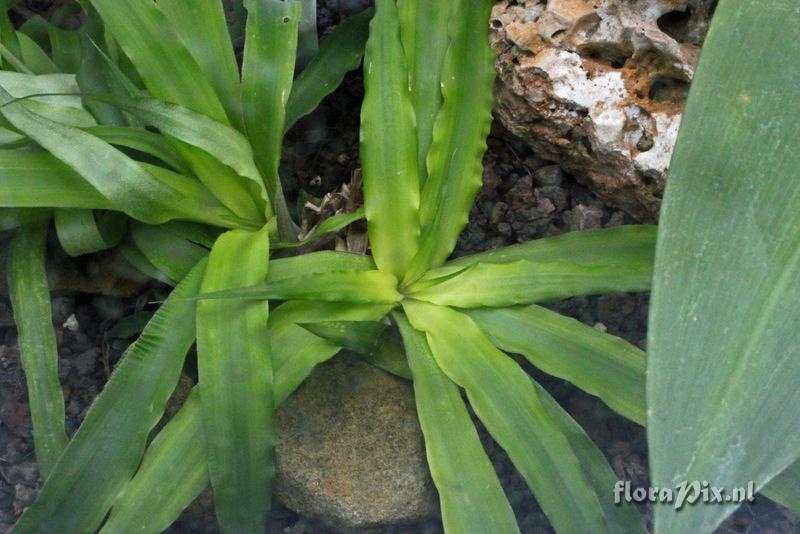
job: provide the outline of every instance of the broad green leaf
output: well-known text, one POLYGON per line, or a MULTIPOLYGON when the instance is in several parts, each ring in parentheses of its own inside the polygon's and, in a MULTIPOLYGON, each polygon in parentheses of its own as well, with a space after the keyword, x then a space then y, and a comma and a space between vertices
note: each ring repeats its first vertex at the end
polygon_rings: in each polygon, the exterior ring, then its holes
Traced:
POLYGON ((796 514, 800 514, 800 462, 796 462, 772 480, 762 491, 764 495, 791 510, 796 514))
POLYGON ((179 515, 209 484, 208 464, 203 427, 203 415, 198 388, 194 388, 183 406, 148 446, 141 465, 132 480, 128 482, 116 498, 110 515, 100 532, 106 534, 158 533, 167 529, 179 515))
POLYGON ((455 0, 450 21, 450 42, 441 75, 443 103, 435 122, 427 163, 428 176, 422 190, 420 208, 422 235, 419 251, 405 280, 412 280, 432 267, 442 264, 452 252, 459 234, 466 224, 475 197, 482 184, 482 160, 491 123, 492 93, 495 74, 494 65, 495 57, 488 44, 488 24, 489 14, 493 3, 487 0, 455 0))
MULTIPOLYGON (((412 102, 415 110, 418 140, 418 163, 420 187, 424 185, 428 173, 426 161, 432 141, 434 124, 442 104, 442 72, 445 54, 450 43, 448 28, 451 18, 451 9, 456 3, 452 0, 399 0, 397 4, 400 17, 401 37, 409 74, 412 102)), ((452 18, 457 18, 460 14, 454 13, 452 18)))
POLYGON ((62 248, 71 256, 77 256, 102 251, 116 246, 122 239, 126 233, 128 220, 126 216, 119 212, 109 211, 95 216, 94 210, 76 209, 55 209, 54 217, 57 234, 62 248))
MULTIPOLYGON (((751 2, 720 2, 704 46, 673 157, 661 215, 649 325, 647 383, 649 452, 653 486, 672 487, 683 481, 701 480, 730 491, 753 481, 758 489, 800 458, 800 322, 796 306, 800 298, 800 160, 800 106, 788 105, 800 85, 800 69, 787 66, 800 64, 800 47, 777 45, 798 37, 800 14, 796 0, 759 0, 751 2)), ((655 533, 710 532, 737 506, 731 502, 709 506, 655 506, 655 533)))
POLYGON ((0 89, 0 112, 15 126, 79 174, 120 210, 141 221, 156 224, 175 218, 190 218, 202 221, 209 219, 207 209, 190 201, 171 188, 160 182, 137 163, 115 148, 99 139, 76 128, 59 124, 30 111, 19 102, 11 103, 13 99, 6 90, 0 89), (80 150, 75 150, 75 145, 80 146, 80 150))
MULTIPOLYGON (((114 75, 111 63, 90 37, 91 29, 90 27, 81 37, 81 50, 82 58, 77 73, 77 82, 82 93, 89 94, 107 94, 126 95, 127 91, 120 81, 119 76, 114 75)), ((90 111, 100 124, 108 126, 121 126, 126 125, 128 121, 119 110, 108 104, 91 99, 86 99, 84 103, 85 108, 90 111)), ((92 10, 88 17, 87 25, 100 24, 96 11, 92 10)))
POLYGON ((168 18, 170 25, 189 51, 214 89, 226 112, 231 123, 241 130, 242 126, 239 71, 232 42, 225 19, 223 4, 220 0, 158 0, 157 4, 168 18))
MULTIPOLYGON (((209 472, 214 494, 216 512, 222 532, 263 532, 270 503, 272 477, 274 476, 273 370, 268 329, 268 306, 266 302, 247 302, 230 300, 200 301, 197 306, 197 342, 199 387, 208 455, 209 472)), ((266 227, 257 233, 235 230, 221 235, 212 248, 202 286, 204 293, 264 282, 268 274, 269 235, 266 227)))
POLYGON ((431 281, 453 275, 476 263, 502 264, 524 260, 534 262, 564 262, 590 266, 605 266, 609 268, 615 268, 633 265, 653 265, 654 261, 657 227, 646 225, 633 225, 594 230, 570 232, 556 237, 543 238, 482 253, 460 257, 426 273, 421 280, 431 281))
POLYGON ((0 71, 0 85, 15 98, 30 97, 27 102, 36 101, 50 104, 56 106, 70 107, 81 109, 80 91, 74 74, 51 74, 35 75, 6 71, 0 71))
POLYGON ((466 533, 514 533, 519 531, 514 514, 501 486, 492 464, 484 450, 457 386, 440 369, 431 352, 425 334, 413 328, 403 314, 394 312, 393 316, 400 329, 414 380, 414 391, 418 416, 425 440, 426 454, 431 475, 438 490, 443 523, 447 532, 466 533))
POLYGON ((15 532, 90 532, 98 528, 117 494, 132 477, 140 461, 149 432, 157 423, 178 380, 185 356, 194 341, 195 331, 195 301, 188 298, 199 291, 205 262, 201 262, 175 290, 156 313, 140 337, 125 353, 80 428, 68 445, 46 482, 38 498, 21 517, 15 527, 15 532))
POLYGON ((341 230, 356 221, 364 219, 365 218, 363 206, 352 213, 343 213, 335 215, 326 219, 312 232, 306 237, 300 241, 289 243, 282 242, 273 244, 271 249, 276 250, 301 247, 318 240, 334 232, 341 230))
POLYGON ((64 397, 58 375, 58 355, 55 334, 52 323, 50 297, 45 267, 45 254, 48 226, 47 222, 38 222, 20 229, 11 245, 8 263, 8 278, 9 294, 17 327, 21 362, 25 372, 29 403, 33 425, 33 434, 37 461, 44 478, 49 475, 68 442, 65 427, 65 408, 64 397))
POLYGON ((80 30, 70 31, 64 30, 54 23, 46 22, 46 28, 51 47, 53 61, 61 72, 72 73, 77 72, 81 62, 81 39, 80 30))
POLYGON ((174 285, 175 281, 171 280, 168 276, 153 265, 142 252, 133 242, 130 236, 119 244, 119 249, 125 259, 132 267, 149 277, 167 284, 174 285))
POLYGON ((599 397, 614 410, 642 425, 646 422, 645 393, 645 355, 642 351, 618 337, 603 333, 576 320, 535 305, 533 306, 495 309, 485 308, 466 311, 495 346, 507 352, 522 354, 535 366, 547 373, 569 381, 589 393, 599 397))
MULTIPOLYGON (((236 202, 237 207, 249 201, 252 209, 252 198, 241 199, 242 194, 247 198, 247 190, 237 175, 250 181, 257 194, 262 211, 267 204, 267 197, 260 173, 256 168, 253 149, 245 137, 233 128, 185 107, 144 97, 130 98, 109 96, 96 98, 102 101, 106 101, 135 116, 146 124, 158 128, 160 132, 198 149, 203 152, 186 151, 181 143, 175 145, 184 159, 190 158, 189 164, 210 190, 223 202, 236 202), (203 165, 212 165, 213 173, 204 173, 203 165), (235 175, 226 172, 224 165, 235 171, 235 175), (219 162, 212 161, 211 156, 219 162)), ((247 209, 247 204, 240 209, 247 209)), ((267 217, 272 214, 267 210, 267 217)))
POLYGON ((142 129, 120 126, 94 126, 84 130, 110 144, 139 151, 158 159, 179 173, 189 176, 192 172, 175 148, 164 136, 142 129))
POLYGON ((650 289, 653 264, 637 263, 610 267, 599 265, 585 265, 562 262, 533 262, 522 260, 503 264, 475 264, 467 268, 461 273, 446 279, 438 284, 418 290, 412 285, 408 292, 414 298, 442 305, 470 308, 481 307, 493 307, 549 301, 580 295, 598 294, 612 292, 639 291, 650 289))
POLYGON ((66 165, 48 153, 23 150, 0 150, 0 204, 5 207, 61 207, 107 209, 114 208, 113 204, 66 165))
POLYGON ((367 42, 364 62, 365 94, 361 112, 361 137, 360 154, 364 177, 363 184, 365 209, 372 251, 378 268, 401 279, 417 249, 420 230, 419 219, 419 181, 416 163, 416 142, 414 110, 410 98, 407 73, 400 36, 399 18, 394 0, 377 0, 376 12, 370 24, 370 34, 367 42))
MULTIPOLYGON (((186 403, 149 446, 139 470, 115 501, 110 517, 102 532, 127 534, 132 532, 151 533, 160 532, 168 527, 188 504, 208 486, 208 462, 203 431, 202 409, 196 387, 186 403)), ((308 316, 309 303, 287 303, 278 307, 269 317, 274 374, 275 405, 282 403, 300 384, 316 365, 333 357, 340 348, 315 336, 292 322, 299 315, 308 316)), ((332 319, 350 318, 355 319, 376 318, 374 309, 361 305, 346 307, 323 304, 329 313, 326 317, 332 319)), ((319 306, 310 312, 319 313, 319 306)))
POLYGON ((192 238, 203 226, 179 221, 175 221, 161 225, 148 225, 134 222, 131 226, 131 241, 151 264, 162 273, 166 275, 170 283, 174 285, 180 280, 184 278, 196 263, 208 255, 209 247, 192 238))
POLYGON ((618 483, 619 478, 608 462, 602 451, 594 444, 581 427, 549 394, 544 388, 534 382, 537 394, 545 409, 567 439, 596 495, 601 506, 607 531, 621 534, 644 533, 648 532, 635 504, 624 502, 617 505, 614 501, 612 488, 618 483))
POLYGON ((377 269, 371 256, 346 252, 330 251, 318 251, 312 253, 296 256, 271 260, 268 281, 275 282, 291 278, 302 277, 329 272, 342 271, 369 271, 377 269))
POLYGON ((25 67, 28 72, 35 74, 48 74, 57 73, 60 71, 45 51, 41 49, 37 43, 27 35, 18 30, 17 35, 20 46, 20 61, 25 67))
POLYGON ((301 4, 294 0, 245 0, 244 4, 248 12, 245 47, 242 71, 242 85, 241 96, 245 130, 256 154, 256 163, 260 171, 277 215, 281 237, 286 241, 294 237, 294 230, 286 208, 281 186, 279 171, 280 156, 283 139, 286 105, 291 90, 296 54, 298 25, 301 17, 301 4))
POLYGON ((558 532, 603 532, 604 519, 600 504, 568 440, 542 404, 530 378, 510 357, 497 350, 468 316, 450 309, 407 299, 403 305, 411 323, 417 329, 426 332, 429 345, 435 361, 448 378, 465 389, 471 406, 494 438, 506 451, 516 467, 526 479, 538 502, 558 532))
POLYGON ((400 301, 403 297, 397 290, 397 279, 390 274, 376 270, 374 271, 351 271, 325 272, 308 276, 301 276, 268 282, 264 284, 206 292, 199 297, 202 300, 226 300, 230 299, 257 300, 275 299, 280 300, 312 300, 357 303, 392 304, 400 301))
POLYGON ((360 65, 369 32, 369 23, 375 11, 370 8, 347 18, 332 31, 320 44, 319 52, 316 56, 293 82, 292 89, 286 107, 285 131, 291 128, 297 120, 316 109, 325 97, 334 91, 341 83, 346 73, 355 69, 360 65))
POLYGON ((370 354, 377 350, 382 335, 389 325, 385 322, 367 321, 325 321, 321 322, 301 323, 299 325, 315 335, 329 341, 342 348, 361 354, 370 354))
POLYGON ((223 107, 215 92, 212 84, 172 27, 171 22, 153 0, 129 0, 122 2, 115 0, 90 0, 100 14, 105 25, 134 64, 153 97, 175 103, 204 114, 221 122, 227 122, 223 107))

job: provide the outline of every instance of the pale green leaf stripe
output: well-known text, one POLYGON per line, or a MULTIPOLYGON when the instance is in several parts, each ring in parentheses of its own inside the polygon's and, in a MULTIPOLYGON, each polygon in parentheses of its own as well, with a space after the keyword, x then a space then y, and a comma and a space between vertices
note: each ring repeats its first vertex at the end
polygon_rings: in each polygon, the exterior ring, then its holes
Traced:
POLYGON ((286 104, 292 87, 297 43, 297 33, 301 12, 301 5, 294 0, 245 0, 244 4, 248 12, 245 47, 242 71, 242 83, 241 96, 245 130, 256 154, 256 161, 277 214, 282 237, 289 239, 291 222, 285 207, 278 170, 283 139, 286 104))
POLYGON ((258 285, 246 286, 217 291, 206 291, 199 298, 203 300, 228 300, 232 299, 255 300, 308 300, 359 303, 392 304, 400 301, 403 297, 397 290, 397 279, 390 274, 377 271, 359 271, 325 272, 308 276, 294 277, 258 285))
POLYGON ((185 357, 195 338, 195 301, 188 298, 198 293, 206 262, 201 262, 173 292, 148 324, 141 336, 125 353, 78 431, 72 439, 47 480, 38 498, 19 520, 15 528, 17 533, 46 532, 92 532, 99 526, 118 493, 131 478, 139 464, 149 432, 159 420, 178 379, 185 357))
MULTIPOLYGON (((193 156, 192 167, 204 183, 224 201, 226 195, 240 195, 246 192, 235 178, 224 172, 225 168, 214 168, 215 174, 203 173, 202 164, 210 164, 209 155, 236 172, 240 176, 251 181, 253 186, 257 188, 261 207, 267 206, 268 199, 261 175, 256 167, 253 149, 247 139, 241 133, 227 125, 182 106, 143 97, 130 98, 105 96, 95 98, 110 103, 135 116, 146 124, 157 127, 162 133, 199 149, 207 153, 206 157, 182 150, 179 144, 177 148, 184 158, 193 156), (215 187, 213 179, 224 182, 215 187)), ((267 210, 266 215, 270 216, 271 212, 267 210)))
POLYGON ((64 250, 72 257, 98 252, 114 247, 123 239, 128 227, 128 217, 121 213, 111 211, 96 215, 93 210, 65 208, 67 209, 56 209, 54 213, 54 220, 59 242, 64 250))
POLYGON ((28 396, 33 426, 33 434, 37 461, 44 478, 49 475, 68 442, 65 427, 64 398, 58 375, 58 354, 51 314, 50 296, 45 268, 45 254, 48 226, 47 222, 39 222, 21 228, 11 245, 8 262, 8 289, 18 334, 21 361, 26 377, 28 396))
POLYGON ((465 389, 471 406, 494 438, 506 451, 516 467, 521 472, 555 529, 560 532, 605 532, 603 514, 598 500, 569 442, 542 405, 529 377, 510 357, 496 349, 469 317, 453 310, 412 300, 405 300, 403 306, 413 327, 426 332, 431 351, 437 364, 451 380, 465 389))
POLYGON ((211 83, 171 26, 170 22, 153 0, 90 0, 100 14, 106 27, 118 42, 136 67, 146 86, 154 97, 178 104, 204 114, 221 122, 227 122, 225 113, 211 83))
POLYGON ((400 329, 412 373, 417 411, 425 441, 426 454, 431 475, 438 490, 441 510, 445 531, 456 533, 518 533, 519 529, 512 509, 504 493, 492 464, 484 450, 457 386, 441 371, 432 354, 425 334, 413 328, 403 314, 394 312, 393 316, 400 329))
POLYGON ((588 265, 622 266, 635 264, 652 266, 654 262, 657 227, 648 225, 633 225, 601 229, 571 232, 558 236, 539 239, 482 253, 460 257, 426 273, 422 280, 429 281, 455 274, 476 263, 502 264, 523 260, 538 262, 556 261, 588 265))
POLYGON ((547 373, 569 381, 589 393, 599 397, 612 408, 624 416, 642 425, 646 423, 645 392, 645 353, 618 337, 603 333, 574 319, 566 317, 541 307, 533 306, 496 309, 484 308, 464 311, 472 318, 494 345, 505 351, 524 355, 533 365, 547 373))
MULTIPOLYGON (((140 469, 115 501, 110 518, 102 530, 104 534, 157 533, 166 529, 189 503, 209 485, 208 467, 203 429, 203 415, 197 393, 193 393, 175 418, 166 425, 147 450, 140 469)), ((294 324, 298 317, 323 317, 331 319, 377 319, 379 314, 385 315, 389 309, 363 305, 347 306, 325 303, 315 307, 305 303, 285 303, 270 314, 269 321, 274 372, 274 386, 275 404, 280 404, 301 384, 316 365, 333 357, 341 349, 294 324)))
POLYGON ((466 224, 475 197, 482 184, 482 159, 492 119, 493 85, 495 75, 494 62, 495 57, 488 44, 488 21, 492 3, 487 0, 455 0, 450 23, 450 42, 441 76, 443 103, 435 124, 427 161, 428 176, 422 190, 420 209, 422 236, 419 252, 405 281, 410 281, 426 271, 443 263, 452 252, 459 234, 466 224))
POLYGON ((242 130, 239 71, 234 52, 233 45, 226 22, 223 4, 220 0, 158 0, 157 4, 168 18, 170 24, 198 64, 203 73, 214 88, 232 124, 242 130))
POLYGON ((399 0, 397 4, 400 18, 401 36, 409 74, 412 102, 415 110, 418 140, 418 168, 421 188, 424 184, 428 174, 426 161, 433 137, 434 124, 443 100, 441 87, 444 59, 450 42, 448 27, 454 0, 399 0))
POLYGON ((100 532, 104 534, 158 533, 167 529, 178 516, 209 484, 208 467, 203 428, 203 416, 198 389, 195 387, 183 406, 148 446, 141 465, 133 479, 128 482, 116 498, 110 515, 100 532))
MULTIPOLYGON (((208 455, 209 471, 214 493, 217 517, 223 532, 263 532, 270 501, 274 464, 273 379, 268 322, 268 304, 264 302, 245 302, 234 300, 198 301, 197 310, 197 342, 199 387, 208 455)), ((268 273, 269 241, 268 227, 256 233, 236 230, 221 235, 212 248, 202 286, 204 293, 263 282, 268 273)))
POLYGON ((206 221, 206 210, 185 198, 173 189, 161 183, 134 161, 115 148, 90 134, 73 127, 59 124, 30 111, 19 102, 8 104, 13 100, 6 91, 0 88, 0 104, 6 104, 0 111, 9 121, 57 158, 69 166, 113 203, 116 208, 141 221, 156 224, 175 218, 191 218, 206 221), (80 146, 82 150, 75 150, 75 146, 80 146))
POLYGON ((467 308, 484 307, 495 307, 551 301, 569 297, 604 293, 648 290, 651 284, 652 264, 638 264, 611 266, 578 264, 561 262, 544 262, 538 263, 523 260, 504 264, 476 264, 468 268, 464 272, 435 285, 419 290, 413 286, 408 290, 414 298, 437 304, 467 308))
MULTIPOLYGON (((731 490, 753 481, 759 488, 800 458, 800 321, 797 305, 800 295, 800 106, 786 104, 795 99, 800 82, 800 69, 786 66, 800 64, 800 47, 777 44, 798 39, 800 12, 796 0, 758 0, 750 2, 720 2, 704 45, 674 153, 661 214, 649 323, 647 388, 650 465, 654 486, 671 487, 685 480, 707 480, 711 485, 731 490)), ((655 533, 711 532, 737 505, 730 502, 711 506, 655 506, 655 533)))
POLYGON ((364 66, 365 94, 361 112, 361 161, 364 175, 363 184, 366 217, 369 223, 369 238, 375 262, 381 270, 402 279, 417 249, 420 232, 419 217, 419 182, 416 159, 416 135, 414 111, 409 94, 408 79, 400 37, 399 18, 394 0, 377 0, 376 12, 370 24, 370 34, 366 47, 364 66))
POLYGON ((291 248, 297 248, 314 242, 334 232, 341 230, 356 221, 364 219, 364 209, 362 207, 351 213, 341 213, 325 219, 317 228, 306 237, 300 241, 290 243, 280 242, 272 245, 272 250, 277 250, 291 248))
POLYGON ((340 85, 346 73, 355 69, 360 65, 369 32, 369 22, 375 11, 370 8, 347 18, 322 40, 318 54, 294 81, 286 107, 285 131, 291 128, 297 120, 316 109, 323 99, 340 85))
POLYGON ((192 175, 191 170, 172 145, 164 136, 143 129, 121 126, 94 126, 84 130, 110 144, 137 150, 154 157, 173 168, 176 172, 186 175, 192 175))
POLYGON ((772 480, 768 484, 762 491, 763 494, 794 512, 796 514, 800 514, 800 461, 795 461, 792 465, 772 480))
POLYGON ((641 533, 646 534, 647 530, 642 517, 633 503, 624 502, 615 504, 613 488, 620 479, 611 467, 603 453, 593 441, 589 438, 581 427, 550 395, 546 390, 534 381, 534 386, 542 405, 567 439, 598 499, 604 515, 605 525, 608 532, 623 534, 641 533))
POLYGON ((35 152, 27 150, 0 150, 0 204, 4 207, 62 207, 110 209, 115 206, 65 164, 46 152, 35 152))

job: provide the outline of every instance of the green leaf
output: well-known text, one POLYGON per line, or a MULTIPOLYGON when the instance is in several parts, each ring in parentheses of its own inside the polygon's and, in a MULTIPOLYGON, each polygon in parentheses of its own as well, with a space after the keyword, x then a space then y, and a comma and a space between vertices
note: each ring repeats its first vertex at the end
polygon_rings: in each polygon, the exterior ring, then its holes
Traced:
MULTIPOLYGON (((267 328, 268 306, 266 302, 245 302, 234 300, 205 301, 197 303, 197 341, 199 386, 211 479, 217 515, 222 532, 261 532, 265 530, 265 522, 270 503, 272 478, 274 474, 273 371, 270 353, 270 333, 267 328)), ((257 233, 235 230, 221 235, 212 248, 202 286, 202 291, 207 292, 263 282, 268 274, 269 236, 266 227, 257 233)))
POLYGON ((370 35, 367 42, 364 65, 365 93, 361 111, 361 160, 364 178, 363 183, 365 211, 368 224, 370 243, 376 263, 380 269, 401 279, 417 249, 420 230, 419 221, 419 181, 416 163, 417 149, 414 112, 408 88, 408 79, 400 36, 399 18, 394 0, 377 0, 376 12, 370 24, 370 35))
POLYGON ((370 8, 347 18, 322 40, 318 54, 294 81, 286 107, 285 131, 291 128, 297 120, 315 110, 325 97, 334 91, 341 83, 346 73, 355 69, 360 65, 369 32, 369 23, 375 11, 370 8))
POLYGON ((227 122, 225 113, 211 83, 174 30, 173 25, 153 0, 131 0, 123 2, 116 0, 90 0, 100 14, 107 28, 134 64, 153 97, 184 106, 223 123, 227 122))
POLYGON ((762 491, 763 494, 794 512, 796 514, 800 514, 800 462, 796 462, 772 480, 762 491))
POLYGON ((426 273, 421 281, 433 281, 461 272, 467 267, 478 263, 497 264, 510 263, 523 260, 534 262, 563 262, 591 266, 605 266, 609 268, 617 268, 634 265, 653 265, 654 261, 657 230, 657 226, 643 225, 633 225, 594 230, 570 232, 556 237, 543 238, 482 253, 460 257, 426 273))
POLYGON ((141 221, 156 224, 175 218, 190 218, 202 221, 217 222, 210 219, 207 208, 194 203, 173 189, 160 182, 137 163, 115 148, 99 139, 74 127, 59 124, 29 110, 19 102, 11 103, 13 99, 9 93, 0 88, 0 112, 15 126, 79 174, 120 210, 141 221), (98 165, 97 161, 102 161, 104 165, 98 165), (75 146, 79 146, 81 150, 75 150, 75 146))
POLYGON ((169 141, 164 136, 142 129, 118 126, 94 126, 84 130, 110 144, 139 151, 160 160, 180 174, 189 175, 193 173, 169 141))
POLYGON ((644 426, 646 419, 645 396, 645 357, 644 352, 616 336, 605 334, 578 321, 535 305, 524 307, 495 309, 485 308, 465 311, 483 331, 495 346, 507 352, 522 354, 535 366, 547 373, 569 381, 589 393, 599 397, 614 410, 644 426))
POLYGON ((585 265, 561 262, 544 262, 538 263, 521 260, 513 263, 497 264, 487 264, 479 263, 469 267, 461 273, 432 286, 417 290, 413 284, 408 290, 410 295, 417 299, 443 305, 468 308, 505 306, 550 301, 580 295, 598 294, 612 292, 639 291, 650 289, 653 264, 633 264, 621 266, 585 265))
POLYGON ((114 208, 113 204, 66 165, 47 153, 24 150, 0 150, 0 204, 5 207, 61 207, 107 209, 114 208))
POLYGON ((466 224, 475 197, 482 184, 482 160, 491 123, 492 93, 495 74, 494 65, 495 57, 488 44, 488 18, 493 3, 487 0, 455 0, 450 23, 450 43, 441 75, 443 103, 435 124, 427 161, 428 176, 422 190, 420 208, 422 235, 420 249, 404 282, 412 280, 432 267, 442 264, 452 252, 459 234, 466 224))
POLYGON ((110 515, 100 532, 106 534, 158 533, 166 530, 178 516, 209 484, 208 464, 203 427, 203 415, 198 388, 194 387, 183 406, 148 446, 141 465, 133 478, 117 496, 110 515))
MULTIPOLYGON (((800 162, 800 106, 787 106, 800 85, 800 69, 786 67, 800 64, 800 48, 775 44, 797 37, 800 19, 797 2, 789 0, 719 3, 694 79, 673 158, 662 210, 649 324, 647 387, 650 464, 654 486, 671 487, 683 481, 703 480, 729 491, 753 481, 757 489, 800 458, 800 333, 797 304, 800 299, 800 183, 796 178, 800 162)), ((655 533, 711 532, 737 505, 725 503, 712 506, 655 506, 655 533)))
POLYGON ((203 300, 225 300, 229 299, 260 300, 274 299, 283 300, 312 300, 357 303, 392 304, 400 301, 403 297, 397 290, 397 279, 391 275, 377 270, 375 271, 355 271, 325 272, 308 276, 301 276, 274 281, 264 284, 203 293, 199 298, 203 300))
POLYGON ((56 209, 54 218, 56 229, 60 244, 70 256, 77 256, 102 251, 116 246, 123 238, 127 230, 128 219, 123 213, 110 211, 96 216, 93 210, 77 209, 56 209))
POLYGON ((4 231, 20 227, 32 223, 49 220, 51 215, 51 210, 44 208, 0 208, 0 231, 4 231))
POLYGON ((271 260, 268 282, 272 282, 323 273, 339 271, 369 271, 377 269, 371 256, 363 255, 354 253, 334 251, 318 251, 312 253, 296 256, 271 260))
POLYGON ((286 103, 291 91, 297 44, 298 25, 301 17, 301 4, 293 0, 244 0, 248 13, 242 75, 242 89, 241 96, 245 130, 256 154, 256 163, 262 175, 277 215, 281 237, 285 240, 292 239, 294 233, 283 196, 279 173, 280 156, 283 139, 286 103))
POLYGON ((322 322, 300 323, 299 325, 315 335, 329 341, 335 345, 354 352, 368 355, 376 351, 381 337, 388 325, 384 322, 366 321, 326 321, 322 322))
POLYGON ((549 394, 546 390, 534 381, 534 385, 542 405, 567 439, 598 499, 603 513, 607 531, 622 534, 640 533, 644 534, 648 532, 635 504, 623 502, 617 505, 614 501, 612 488, 619 482, 619 478, 609 464, 603 453, 586 434, 581 427, 549 394))
POLYGON ((195 301, 187 298, 198 293, 205 262, 201 262, 175 290, 154 316, 139 339, 126 351, 117 367, 48 478, 38 498, 21 517, 15 527, 15 532, 21 533, 54 531, 63 532, 93 532, 100 524, 118 493, 131 478, 139 464, 149 432, 157 423, 178 380, 185 356, 194 341, 195 331, 195 301))
POLYGON ((208 255, 209 247, 202 244, 193 238, 203 226, 179 221, 175 221, 161 225, 147 225, 134 222, 131 226, 131 241, 150 263, 159 271, 167 276, 168 281, 173 285, 184 278, 196 263, 208 255))
POLYGON ((319 48, 317 29, 317 0, 301 0, 302 10, 302 15, 299 23, 298 32, 298 40, 296 64, 296 70, 302 70, 317 55, 319 48))
POLYGON ((19 31, 16 32, 20 47, 20 54, 19 59, 29 72, 36 74, 45 74, 58 73, 59 69, 53 62, 44 50, 42 50, 36 42, 27 35, 19 31))
POLYGON ((555 529, 560 532, 599 532, 604 524, 603 513, 598 500, 568 440, 542 404, 530 378, 512 359, 495 348, 470 318, 451 309, 406 299, 402 304, 415 329, 425 331, 435 362, 450 379, 465 389, 471 406, 494 438, 506 451, 514 464, 524 477, 555 529))
POLYGON ((219 0, 158 0, 157 4, 167 17, 171 26, 185 45, 216 92, 232 124, 242 130, 239 71, 223 8, 223 3, 219 0))
POLYGON ((412 102, 415 110, 418 140, 418 167, 421 187, 425 182, 428 174, 426 161, 432 141, 434 125, 443 101, 441 86, 445 54, 450 43, 448 27, 454 2, 450 0, 433 1, 427 0, 399 0, 397 4, 401 23, 401 38, 409 73, 412 102))
POLYGON ((33 429, 36 457, 44 478, 49 475, 68 442, 65 427, 65 408, 64 397, 58 375, 58 355, 55 335, 52 323, 50 297, 45 267, 45 254, 48 226, 47 222, 38 222, 20 229, 11 245, 8 262, 8 277, 9 295, 17 328, 21 362, 25 372, 33 429))
POLYGON ((492 465, 481 443, 457 386, 440 369, 430 350, 425 334, 413 328, 403 314, 394 312, 393 316, 400 329, 413 375, 416 406, 425 441, 426 454, 431 475, 438 490, 443 523, 447 532, 468 533, 492 532, 496 533, 519 532, 513 512, 492 465))

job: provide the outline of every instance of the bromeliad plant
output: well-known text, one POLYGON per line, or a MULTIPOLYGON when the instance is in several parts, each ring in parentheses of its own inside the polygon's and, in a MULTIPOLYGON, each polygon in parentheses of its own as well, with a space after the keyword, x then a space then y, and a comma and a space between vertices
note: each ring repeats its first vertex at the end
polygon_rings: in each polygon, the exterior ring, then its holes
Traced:
MULTIPOLYGON (((27 379, 37 455, 46 483, 37 501, 23 515, 14 529, 19 532, 95 532, 136 471, 151 432, 177 382, 187 353, 196 340, 203 387, 202 407, 218 513, 226 531, 259 531, 270 502, 273 391, 266 304, 196 303, 190 299, 201 292, 262 282, 267 272, 270 247, 296 240, 296 230, 283 200, 278 169, 283 132, 336 88, 346 72, 360 65, 371 11, 350 18, 327 37, 295 80, 296 51, 316 48, 316 33, 313 46, 297 46, 302 10, 314 1, 249 0, 243 63, 239 69, 220 0, 96 0, 80 2, 87 22, 79 31, 68 32, 43 19, 33 19, 16 31, 4 11, 0 19, 0 115, 0 201, 3 229, 20 227, 10 253, 9 286, 27 379), (177 286, 126 353, 76 434, 68 441, 64 425, 64 400, 57 374, 57 359, 44 266, 48 222, 52 217, 62 247, 74 256, 118 245, 140 270, 177 286)), ((121 525, 124 532, 149 527, 147 519, 138 518, 135 524, 121 525)), ((321 229, 330 231, 354 216, 328 220, 321 229)))
POLYGON ((644 522, 632 505, 614 505, 612 488, 618 479, 600 451, 576 423, 507 353, 519 354, 549 374, 572 381, 630 419, 644 424, 644 353, 627 343, 535 304, 576 295, 648 289, 652 270, 655 228, 643 226, 570 234, 447 262, 481 183, 483 151, 491 120, 493 58, 486 38, 490 1, 377 0, 364 62, 366 92, 362 110, 361 143, 365 207, 373 256, 327 251, 271 260, 265 281, 256 282, 230 259, 234 250, 256 250, 248 240, 223 236, 212 246, 207 269, 236 274, 201 286, 199 298, 185 290, 174 306, 198 305, 199 384, 175 418, 152 440, 134 477, 117 493, 103 532, 156 531, 167 527, 210 482, 223 529, 250 532, 263 528, 263 486, 253 483, 258 475, 270 476, 264 463, 271 435, 250 433, 245 449, 226 448, 253 423, 257 404, 281 403, 317 365, 347 348, 392 372, 412 379, 432 477, 439 491, 444 525, 449 532, 518 532, 514 515, 483 448, 461 393, 525 478, 556 529, 565 532, 645 532, 644 522), (270 346, 272 381, 253 375, 254 352, 270 346), (202 361, 209 345, 236 355, 233 360, 202 361), (259 315, 239 326, 229 321, 245 308, 259 315), (264 300, 280 303, 269 313, 267 338, 264 323, 264 300), (229 331, 221 332, 212 321, 226 322, 229 331), (232 481, 244 490, 233 495, 232 481))

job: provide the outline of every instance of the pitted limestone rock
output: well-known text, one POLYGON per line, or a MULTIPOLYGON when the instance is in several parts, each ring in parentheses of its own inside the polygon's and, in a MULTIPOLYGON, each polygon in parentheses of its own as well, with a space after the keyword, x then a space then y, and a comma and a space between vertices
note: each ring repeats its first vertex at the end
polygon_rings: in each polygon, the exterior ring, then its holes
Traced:
POLYGON ((715 0, 501 0, 495 5, 491 20, 491 44, 497 56, 496 114, 508 129, 525 140, 543 157, 556 161, 608 202, 647 222, 656 219, 685 100, 715 0))

